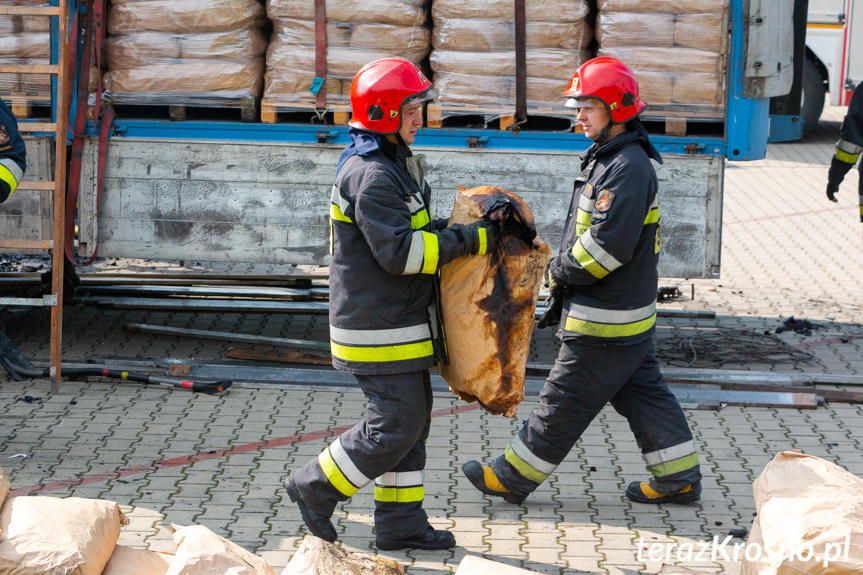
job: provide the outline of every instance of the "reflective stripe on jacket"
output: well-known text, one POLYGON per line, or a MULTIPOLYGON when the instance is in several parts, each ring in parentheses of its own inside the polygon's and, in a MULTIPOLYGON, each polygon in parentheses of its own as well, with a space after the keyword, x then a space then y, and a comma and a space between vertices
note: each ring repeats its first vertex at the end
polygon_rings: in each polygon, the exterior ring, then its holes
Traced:
POLYGON ((429 207, 431 191, 409 149, 378 138, 376 146, 368 133, 351 130, 357 148, 344 155, 331 193, 330 333, 333 364, 338 369, 359 374, 392 374, 425 369, 434 365, 434 349, 428 309, 432 303, 437 272, 440 266, 465 253, 464 235, 459 228, 434 229, 429 207))
POLYGON ((573 200, 565 227, 561 253, 553 260, 551 272, 557 282, 566 290, 559 336, 565 339, 574 338, 589 342, 624 344, 643 341, 653 334, 656 316, 657 267, 660 244, 660 209, 657 193, 658 185, 656 175, 645 147, 646 139, 637 132, 625 132, 602 146, 593 145, 583 159, 581 172, 574 185, 573 200))
POLYGON ((5 201, 16 189, 22 180, 26 165, 26 148, 25 143, 19 132, 17 122, 12 112, 5 103, 0 100, 0 202, 5 201))

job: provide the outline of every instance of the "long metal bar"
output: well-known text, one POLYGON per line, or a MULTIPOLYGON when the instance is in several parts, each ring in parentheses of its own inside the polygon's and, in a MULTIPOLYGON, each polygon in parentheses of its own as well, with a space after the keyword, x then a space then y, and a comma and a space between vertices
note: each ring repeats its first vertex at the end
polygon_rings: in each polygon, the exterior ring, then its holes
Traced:
POLYGON ((226 298, 264 298, 290 300, 301 298, 328 297, 330 291, 326 288, 303 289, 285 288, 244 287, 192 286, 150 285, 104 285, 100 286, 87 286, 86 291, 91 294, 103 293, 108 294, 126 294, 133 295, 138 294, 154 296, 160 295, 177 297, 178 296, 215 297, 226 298))
POLYGON ((150 309, 223 312, 227 311, 273 313, 297 313, 326 314, 329 310, 328 302, 295 302, 285 301, 281 302, 261 300, 227 300, 205 299, 184 299, 178 298, 168 299, 146 298, 100 297, 74 297, 74 303, 100 305, 120 309, 150 309))
POLYGON ((328 342, 315 341, 273 337, 218 331, 192 329, 136 323, 126 324, 126 329, 135 332, 174 336, 190 336, 205 339, 260 344, 267 344, 276 346, 330 352, 330 346, 328 342))

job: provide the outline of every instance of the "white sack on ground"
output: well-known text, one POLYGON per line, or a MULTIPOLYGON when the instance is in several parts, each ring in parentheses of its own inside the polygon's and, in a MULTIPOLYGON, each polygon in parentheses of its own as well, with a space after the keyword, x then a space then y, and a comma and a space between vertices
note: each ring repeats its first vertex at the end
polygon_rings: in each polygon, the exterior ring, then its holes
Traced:
POLYGON ((753 484, 753 489, 757 515, 747 542, 747 551, 742 570, 743 575, 836 575, 863 572, 863 480, 829 461, 810 455, 786 451, 778 454, 764 469, 753 484))

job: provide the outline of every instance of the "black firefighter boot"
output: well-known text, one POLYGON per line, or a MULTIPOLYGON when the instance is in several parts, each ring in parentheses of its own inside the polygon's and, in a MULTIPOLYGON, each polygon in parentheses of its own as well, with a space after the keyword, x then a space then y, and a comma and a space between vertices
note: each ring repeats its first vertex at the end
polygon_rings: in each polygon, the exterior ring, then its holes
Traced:
POLYGON ((313 535, 329 542, 335 542, 337 538, 337 533, 329 517, 320 514, 310 509, 305 505, 300 497, 299 492, 291 477, 284 482, 286 490, 292 502, 296 503, 298 507, 303 520, 313 535))
POLYGON ((376 544, 379 549, 387 551, 409 548, 413 548, 427 550, 439 550, 450 549, 456 545, 455 538, 451 532, 444 530, 437 530, 429 525, 425 531, 417 535, 403 539, 393 540, 385 540, 377 539, 376 544))
POLYGON ((701 481, 689 484, 678 490, 666 493, 662 493, 653 488, 650 483, 635 481, 629 484, 625 493, 630 500, 641 503, 647 503, 658 504, 662 503, 691 504, 695 503, 700 499, 701 491, 701 481))
POLYGON ((525 497, 516 494, 507 489, 501 482, 491 467, 484 465, 474 460, 470 460, 462 466, 463 473, 478 490, 486 494, 503 498, 505 501, 516 504, 520 504, 524 501, 525 497))

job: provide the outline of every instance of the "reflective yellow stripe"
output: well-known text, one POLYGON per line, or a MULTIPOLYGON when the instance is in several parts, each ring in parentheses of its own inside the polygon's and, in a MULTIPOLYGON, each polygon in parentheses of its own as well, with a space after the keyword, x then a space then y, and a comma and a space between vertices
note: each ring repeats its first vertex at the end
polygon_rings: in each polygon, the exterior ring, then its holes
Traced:
POLYGON ((505 452, 505 459, 524 477, 536 483, 541 483, 549 476, 537 470, 522 459, 513 451, 511 445, 507 445, 505 452))
POLYGON ((339 492, 348 497, 350 497, 358 491, 358 487, 354 486, 344 475, 338 467, 330 454, 329 449, 326 449, 318 455, 318 461, 325 475, 330 482, 339 492))
POLYGON ((339 206, 335 204, 331 204, 330 209, 330 217, 334 220, 352 223, 354 222, 351 219, 343 214, 339 206))
POLYGON ((652 224, 653 223, 657 223, 660 219, 660 208, 656 207, 649 210, 649 211, 644 221, 644 225, 652 224))
POLYGON ((18 181, 9 169, 5 165, 0 164, 0 180, 6 182, 10 189, 9 196, 15 191, 18 185, 18 181))
POLYGON ((422 232, 422 236, 424 244, 424 251, 423 255, 424 259, 421 273, 430 274, 434 274, 437 268, 439 259, 439 254, 438 239, 435 234, 427 232, 422 232))
POLYGON ((427 210, 424 209, 419 212, 415 214, 411 215, 411 229, 415 230, 423 227, 430 222, 430 218, 429 214, 427 210))
POLYGON ((656 316, 655 312, 652 316, 643 320, 636 322, 624 324, 603 324, 575 318, 571 317, 567 317, 564 329, 568 331, 591 336, 608 338, 632 336, 642 333, 650 329, 655 324, 656 316))
POLYGON ((848 153, 836 147, 835 157, 839 160, 843 162, 851 165, 855 164, 860 155, 859 153, 855 154, 848 153))
POLYGON ((486 254, 487 250, 487 230, 482 227, 477 229, 479 243, 478 254, 482 255, 486 254))
POLYGON ((649 471, 656 477, 663 477, 688 470, 699 465, 699 462, 697 453, 693 453, 682 458, 648 467, 649 471))
POLYGON ((378 347, 362 347, 344 346, 331 341, 331 354, 335 357, 346 361, 369 362, 387 362, 423 358, 434 354, 433 343, 429 340, 424 342, 378 347))
POLYGON ((424 501, 424 487, 422 486, 404 488, 390 487, 381 487, 376 485, 374 491, 374 500, 382 502, 408 503, 424 501))
POLYGON ((577 240, 572 249, 572 254, 578 263, 592 275, 599 279, 603 278, 608 275, 609 271, 602 267, 583 247, 580 240, 577 240))
POLYGON ((576 215, 576 223, 579 224, 590 226, 591 222, 591 216, 592 216, 591 212, 586 211, 579 208, 576 215))

